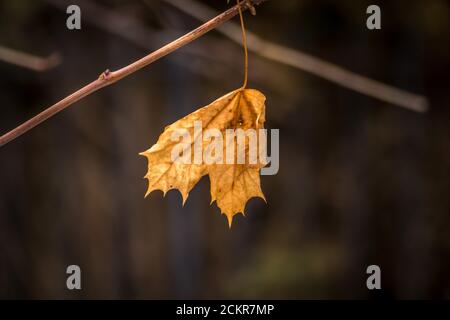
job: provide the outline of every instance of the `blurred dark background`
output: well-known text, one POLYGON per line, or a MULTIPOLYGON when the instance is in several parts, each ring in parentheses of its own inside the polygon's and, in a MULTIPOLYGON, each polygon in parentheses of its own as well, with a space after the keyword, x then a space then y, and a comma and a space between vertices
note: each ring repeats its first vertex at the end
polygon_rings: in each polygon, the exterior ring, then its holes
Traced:
MULTIPOLYGON (((159 191, 144 199, 146 159, 137 154, 153 145, 166 125, 242 85, 243 49, 215 31, 112 86, 101 90, 0 149, 0 298, 403 298, 450 298, 450 108, 450 3, 444 0, 412 1, 297 0, 293 1, 271 0, 258 7, 256 17, 246 14, 247 28, 265 39, 312 54, 361 74, 430 98, 430 112, 421 114, 370 98, 296 69, 250 54, 250 85, 267 94, 267 128, 280 128, 280 170, 276 176, 262 176, 262 186, 269 204, 255 198, 249 203, 247 217, 237 216, 231 231, 215 204, 210 207, 209 182, 205 176, 192 192, 184 209, 178 192, 172 191, 164 199, 159 191), (66 290, 66 266, 78 264, 82 271, 82 291, 66 290), (382 30, 370 31, 366 28, 366 7, 371 4, 381 5, 382 30), (382 291, 366 290, 367 266, 373 264, 381 266, 382 291)), ((163 1, 88 1, 95 5, 140 22, 133 27, 82 6, 82 30, 73 32, 66 28, 67 14, 61 8, 78 1, 1 1, 0 6, 0 45, 44 57, 55 51, 62 56, 62 64, 46 72, 36 72, 0 61, 0 131, 4 133, 95 78, 106 69, 117 70, 201 23, 163 1)), ((226 0, 202 1, 219 12, 227 8, 226 0)))

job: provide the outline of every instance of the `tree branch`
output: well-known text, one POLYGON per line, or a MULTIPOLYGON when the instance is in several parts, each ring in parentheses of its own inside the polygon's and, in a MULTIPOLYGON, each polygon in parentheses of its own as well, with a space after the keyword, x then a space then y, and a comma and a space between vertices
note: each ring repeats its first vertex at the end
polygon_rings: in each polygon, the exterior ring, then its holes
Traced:
MULTIPOLYGON (((238 14, 238 6, 236 5, 190 32, 146 56, 116 71, 111 71, 107 70, 101 74, 98 78, 45 110, 12 130, 8 132, 0 137, 0 147, 15 139, 46 120, 85 97, 104 87, 108 86, 141 69, 191 42, 220 25, 229 20, 238 14)), ((253 0, 253 4, 257 5, 266 0, 253 0)), ((248 6, 243 6, 242 9, 246 10, 248 6)))
MULTIPOLYGON (((428 105, 428 100, 423 96, 412 93, 383 83, 355 73, 335 64, 326 61, 303 52, 268 41, 247 30, 248 48, 250 51, 267 59, 281 63, 310 73, 352 90, 407 109, 418 112, 423 112, 427 111, 428 105)), ((206 20, 206 17, 214 15, 215 11, 204 5, 196 1, 188 0, 163 0, 187 14, 201 21, 206 20)), ((221 33, 233 41, 241 45, 242 44, 240 26, 236 23, 230 23, 216 29, 221 33)))
POLYGON ((54 53, 49 56, 45 58, 38 57, 31 54, 22 52, 9 48, 0 45, 0 60, 8 63, 39 72, 46 71, 60 64, 61 59, 58 53, 54 53))

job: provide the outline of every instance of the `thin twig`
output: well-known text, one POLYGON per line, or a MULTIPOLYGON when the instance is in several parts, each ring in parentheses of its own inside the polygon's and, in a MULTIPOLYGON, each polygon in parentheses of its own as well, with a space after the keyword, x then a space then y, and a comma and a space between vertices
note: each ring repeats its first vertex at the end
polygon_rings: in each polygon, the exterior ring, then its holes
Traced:
MULTIPOLYGON (((412 93, 380 82, 355 73, 337 65, 313 56, 266 40, 247 30, 248 48, 250 51, 263 57, 305 71, 333 82, 347 88, 392 104, 418 112, 427 112, 428 104, 426 97, 412 93)), ((190 0, 163 0, 177 8, 183 12, 201 21, 207 20, 207 17, 215 15, 215 11, 204 5, 198 2, 190 0)), ((216 29, 230 39, 238 44, 242 44, 240 26, 236 23, 229 23, 216 29)))
POLYGON ((2 46, 0 46, 0 60, 5 62, 25 68, 40 72, 49 70, 60 64, 61 59, 58 53, 54 53, 49 56, 45 58, 40 57, 13 49, 2 46))
MULTIPOLYGON (((238 14, 238 6, 236 5, 190 32, 159 49, 140 59, 116 71, 111 71, 107 70, 101 74, 99 78, 95 80, 53 105, 29 120, 7 133, 0 137, 0 147, 11 141, 63 110, 76 102, 102 88, 110 85, 139 70, 159 59, 167 55, 191 42, 225 22, 229 20, 238 14)), ((265 0, 253 0, 253 3, 257 5, 265 0)), ((246 5, 241 8, 246 11, 246 5)))

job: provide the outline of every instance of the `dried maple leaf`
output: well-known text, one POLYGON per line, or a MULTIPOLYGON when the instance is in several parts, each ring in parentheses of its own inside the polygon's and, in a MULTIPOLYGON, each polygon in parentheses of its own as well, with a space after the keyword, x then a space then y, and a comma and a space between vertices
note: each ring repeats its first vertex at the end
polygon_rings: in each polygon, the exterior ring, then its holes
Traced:
POLYGON ((251 163, 249 152, 250 148, 248 140, 244 141, 245 157, 244 162, 236 162, 238 153, 234 152, 234 161, 222 163, 215 161, 209 164, 202 162, 195 161, 195 147, 200 145, 202 154, 212 146, 214 139, 204 139, 201 133, 207 129, 214 129, 222 135, 223 149, 222 155, 216 151, 211 153, 213 160, 216 160, 220 157, 225 158, 227 147, 232 146, 235 152, 238 144, 237 137, 233 136, 227 140, 226 135, 229 129, 256 130, 264 128, 265 116, 265 96, 257 90, 241 88, 227 94, 208 105, 167 126, 154 146, 140 154, 148 158, 148 172, 145 177, 149 183, 146 196, 154 190, 161 190, 164 194, 171 189, 178 189, 182 196, 184 205, 189 193, 203 175, 210 175, 212 204, 215 200, 222 213, 226 215, 230 226, 234 215, 244 212, 246 203, 250 198, 259 197, 265 200, 260 185, 260 169, 265 165, 260 160, 256 163, 251 163), (188 163, 173 160, 173 150, 178 142, 173 140, 173 135, 181 130, 189 134, 192 138, 180 153, 188 163), (195 123, 201 123, 202 132, 196 132, 195 123))

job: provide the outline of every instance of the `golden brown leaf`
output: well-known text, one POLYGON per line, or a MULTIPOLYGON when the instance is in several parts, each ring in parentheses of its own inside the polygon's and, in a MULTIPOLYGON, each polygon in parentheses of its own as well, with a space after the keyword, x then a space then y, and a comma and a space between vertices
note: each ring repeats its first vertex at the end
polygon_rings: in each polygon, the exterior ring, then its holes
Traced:
MULTIPOLYGON (((167 126, 154 146, 140 154, 148 158, 148 171, 145 177, 148 179, 149 184, 146 196, 154 190, 162 190, 164 194, 171 189, 178 189, 182 196, 184 205, 191 190, 204 175, 210 175, 212 204, 215 200, 222 213, 226 215, 231 226, 233 216, 239 213, 244 213, 246 203, 250 198, 259 197, 265 200, 260 185, 260 169, 264 165, 260 162, 253 164, 249 163, 249 147, 247 139, 245 143, 245 162, 236 164, 237 151, 235 155, 234 163, 195 163, 194 158, 195 145, 202 147, 202 153, 212 147, 213 139, 204 139, 201 133, 195 130, 195 123, 201 122, 201 127, 203 132, 207 129, 217 129, 221 133, 223 141, 223 158, 226 158, 226 147, 233 145, 236 151, 237 145, 236 137, 226 141, 226 129, 233 129, 259 129, 264 128, 265 116, 265 96, 260 92, 253 89, 239 89, 225 95, 208 105, 167 126), (172 152, 178 141, 172 141, 172 135, 180 130, 187 132, 193 137, 191 143, 183 149, 191 163, 181 163, 172 161, 172 152)), ((216 152, 211 152, 213 159, 221 158, 216 152)))

